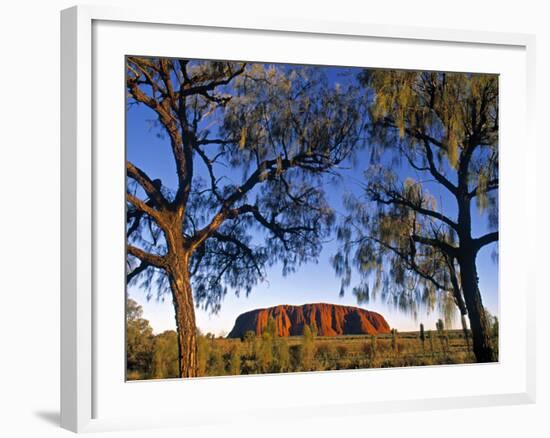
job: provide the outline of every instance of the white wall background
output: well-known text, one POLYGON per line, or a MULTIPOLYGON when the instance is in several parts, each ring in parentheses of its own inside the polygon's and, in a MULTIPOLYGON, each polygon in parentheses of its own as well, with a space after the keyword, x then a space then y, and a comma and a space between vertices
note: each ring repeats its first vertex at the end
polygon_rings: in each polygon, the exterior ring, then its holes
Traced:
MULTIPOLYGON (((59 215, 59 10, 74 5, 70 0, 27 0, 18 2, 4 2, 0 16, 0 238, 0 435, 8 437, 35 437, 67 436, 71 433, 59 429, 59 215)), ((146 7, 171 6, 208 12, 216 9, 229 17, 244 13, 268 14, 330 20, 363 21, 384 24, 412 24, 421 26, 537 33, 537 123, 539 138, 537 212, 539 219, 538 257, 534 257, 538 270, 538 400, 536 405, 354 417, 342 419, 316 419, 288 424, 252 424, 229 426, 221 432, 212 428, 110 433, 111 437, 142 436, 224 436, 300 437, 377 436, 385 437, 546 436, 550 430, 547 420, 550 410, 549 359, 550 335, 547 314, 550 302, 544 273, 548 270, 548 246, 550 242, 545 225, 550 212, 548 205, 548 162, 550 155, 544 135, 549 120, 550 42, 549 12, 542 1, 465 0, 450 2, 431 0, 374 2, 343 0, 305 2, 279 0, 271 2, 220 1, 204 0, 199 2, 158 0, 154 1, 95 1, 102 4, 121 4, 146 7)))

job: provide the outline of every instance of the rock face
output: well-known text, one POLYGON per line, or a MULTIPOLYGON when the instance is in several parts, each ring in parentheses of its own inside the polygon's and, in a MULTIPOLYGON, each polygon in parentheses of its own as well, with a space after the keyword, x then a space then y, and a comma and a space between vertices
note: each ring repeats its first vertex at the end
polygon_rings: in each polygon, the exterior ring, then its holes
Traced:
POLYGON ((242 314, 237 317, 235 324, 228 336, 230 338, 242 338, 247 331, 254 331, 258 336, 262 333, 270 316, 274 318, 279 336, 288 336, 303 335, 303 325, 315 323, 318 336, 333 336, 342 335, 390 333, 390 327, 381 314, 356 307, 321 303, 299 305, 283 305, 262 309, 253 310, 242 314))

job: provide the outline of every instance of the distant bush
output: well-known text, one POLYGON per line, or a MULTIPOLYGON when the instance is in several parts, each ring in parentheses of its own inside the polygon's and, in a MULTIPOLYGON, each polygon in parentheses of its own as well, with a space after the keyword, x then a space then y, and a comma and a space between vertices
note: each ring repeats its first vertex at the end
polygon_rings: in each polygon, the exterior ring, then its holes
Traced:
POLYGON ((332 345, 327 342, 324 342, 316 347, 315 356, 315 360, 318 364, 317 369, 330 369, 333 363, 336 356, 335 350, 332 345))
POLYGON ((308 325, 304 325, 302 340, 301 350, 300 351, 301 367, 303 371, 308 371, 313 370, 314 361, 315 345, 315 331, 308 325))
POLYGON ((273 372, 286 372, 290 371, 290 364, 291 362, 289 345, 286 339, 282 338, 278 338, 275 342, 274 347, 274 367, 273 372))
POLYGON ((238 345, 234 345, 231 350, 230 352, 229 365, 228 374, 231 375, 236 375, 241 373, 241 358, 240 349, 238 345))
POLYGON ((341 358, 345 358, 348 354, 348 348, 346 345, 342 344, 338 345, 337 345, 336 349, 338 357, 341 358))
POLYGON ((225 375, 225 371, 226 365, 222 352, 219 346, 213 344, 210 350, 207 363, 207 375, 214 376, 218 376, 225 375))

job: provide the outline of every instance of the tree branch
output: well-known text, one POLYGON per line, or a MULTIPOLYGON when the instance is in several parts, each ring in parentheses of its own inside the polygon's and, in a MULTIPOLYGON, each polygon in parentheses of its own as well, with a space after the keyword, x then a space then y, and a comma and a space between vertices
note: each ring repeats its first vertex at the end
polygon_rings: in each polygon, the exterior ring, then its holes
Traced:
POLYGON ((147 174, 140 169, 129 161, 126 162, 127 175, 138 183, 149 197, 153 201, 157 207, 161 209, 167 206, 167 202, 160 190, 160 181, 152 181, 147 175, 147 174))
POLYGON ((438 239, 430 238, 413 234, 411 237, 414 241, 420 243, 434 247, 439 249, 446 254, 456 258, 457 248, 445 242, 438 239))
POLYGON ((438 281, 433 275, 428 273, 421 269, 412 256, 403 252, 397 248, 379 239, 370 236, 366 238, 373 240, 380 245, 384 247, 395 254, 407 265, 409 269, 413 271, 421 277, 431 282, 437 288, 441 290, 446 290, 446 287, 438 281))
POLYGON ((433 152, 429 143, 424 137, 422 137, 430 172, 434 177, 438 181, 452 193, 456 195, 458 188, 453 184, 442 174, 438 171, 435 164, 433 152))
POLYGON ((186 88, 182 87, 180 91, 181 95, 187 96, 195 94, 199 94, 203 95, 209 91, 211 91, 217 87, 220 86, 229 84, 233 79, 243 73, 246 67, 246 63, 243 63, 240 68, 231 74, 226 78, 222 80, 212 81, 209 83, 204 85, 186 88))
POLYGON ((209 144, 226 145, 233 144, 237 142, 235 139, 230 139, 226 140, 222 139, 214 139, 202 138, 204 139, 197 140, 196 144, 199 145, 209 145, 209 144))
POLYGON ((443 214, 433 210, 428 209, 414 203, 393 190, 385 190, 386 195, 390 196, 390 199, 383 199, 378 191, 371 189, 366 189, 374 201, 387 205, 399 205, 407 207, 422 215, 428 216, 441 221, 448 225, 455 230, 458 230, 458 224, 443 214))
POLYGON ((127 252, 135 257, 148 264, 158 268, 164 269, 166 265, 164 257, 149 253, 141 249, 131 245, 127 245, 127 252))
MULTIPOLYGON (((271 169, 277 162, 277 160, 266 160, 258 166, 258 167, 250 177, 228 197, 223 202, 221 207, 209 224, 197 232, 194 241, 193 246, 195 247, 199 245, 215 231, 220 227, 224 220, 228 218, 231 215, 235 216, 237 210, 231 208, 234 203, 240 200, 258 183, 269 178, 271 169)), ((285 162, 281 165, 286 169, 291 166, 290 160, 282 160, 285 162)))
MULTIPOLYGON (((183 140, 178 128, 178 119, 172 114, 170 110, 175 108, 181 112, 181 108, 177 108, 176 103, 171 100, 177 98, 173 93, 170 96, 166 90, 164 94, 164 99, 160 102, 156 99, 147 95, 139 86, 138 78, 126 77, 127 88, 130 94, 136 101, 144 104, 153 110, 158 116, 161 123, 170 137, 172 151, 176 164, 176 169, 178 177, 178 191, 176 196, 180 198, 184 196, 185 191, 190 185, 190 177, 189 170, 190 166, 186 159, 189 154, 185 155, 183 140)), ((161 74, 161 68, 145 58, 132 58, 128 60, 138 67, 142 64, 152 69, 161 74)), ((155 87, 159 85, 155 82, 155 87)))
POLYGON ((142 261, 139 266, 134 269, 134 270, 127 274, 127 285, 131 280, 136 277, 143 272, 149 267, 151 266, 149 263, 142 261))
POLYGON ((262 277, 263 275, 261 269, 258 264, 251 248, 238 239, 232 236, 223 234, 218 232, 214 232, 212 236, 216 239, 223 242, 228 242, 233 244, 238 247, 240 251, 244 253, 250 259, 254 266, 259 276, 262 277))
POLYGON ((459 308, 462 315, 467 315, 467 310, 461 288, 460 287, 456 270, 454 263, 454 258, 446 256, 446 260, 450 275, 450 279, 453 290, 452 289, 453 296, 457 305, 459 308))
POLYGON ((479 238, 475 239, 473 239, 474 247, 478 250, 482 248, 482 247, 494 242, 498 241, 499 237, 499 233, 497 230, 496 232, 492 232, 485 235, 479 238))
MULTIPOLYGON (((451 192, 456 195, 458 188, 440 172, 439 172, 435 163, 433 151, 430 145, 430 143, 441 149, 446 149, 445 145, 441 142, 424 132, 420 132, 409 128, 405 128, 405 132, 412 137, 422 141, 425 150, 425 154, 429 168, 425 169, 413 165, 417 170, 429 170, 433 177, 451 192)), ((389 127, 393 129, 397 129, 397 126, 393 120, 386 117, 382 123, 384 127, 389 127)), ((407 156, 408 161, 411 163, 412 160, 407 156)))
POLYGON ((210 178, 211 184, 211 188, 212 192, 219 201, 223 200, 220 194, 218 190, 217 184, 217 180, 215 176, 213 167, 212 162, 203 150, 197 145, 195 145, 194 149, 200 157, 204 163, 207 168, 210 178))
POLYGON ((143 201, 131 194, 127 192, 126 197, 127 201, 131 203, 135 208, 147 214, 151 217, 156 220, 159 225, 162 223, 162 218, 160 212, 156 210, 149 205, 144 201, 143 201))

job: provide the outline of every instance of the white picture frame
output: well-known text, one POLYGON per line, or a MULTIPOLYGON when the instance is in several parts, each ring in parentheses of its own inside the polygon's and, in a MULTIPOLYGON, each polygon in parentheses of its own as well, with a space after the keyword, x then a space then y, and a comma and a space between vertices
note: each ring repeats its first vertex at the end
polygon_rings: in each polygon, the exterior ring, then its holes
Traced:
MULTIPOLYGON (((437 69, 460 69, 459 58, 474 54, 481 71, 500 73, 509 67, 509 78, 522 78, 512 93, 503 88, 503 95, 518 100, 514 114, 523 120, 514 128, 503 127, 503 139, 506 145, 516 136, 525 135, 521 147, 525 156, 504 154, 501 199, 511 193, 534 205, 536 156, 532 125, 534 118, 534 36, 528 35, 335 22, 243 16, 241 20, 228 22, 223 17, 190 15, 184 10, 139 10, 89 6, 79 6, 62 11, 61 16, 61 324, 61 426, 76 432, 201 424, 214 418, 220 423, 248 417, 261 418, 273 414, 273 407, 245 406, 223 411, 224 395, 274 390, 275 404, 281 405, 276 388, 301 386, 312 394, 300 403, 277 408, 276 414, 292 418, 334 415, 361 415, 365 413, 529 403, 535 401, 535 344, 534 273, 528 258, 518 263, 513 279, 501 268, 500 281, 504 302, 501 306, 502 343, 503 359, 492 368, 479 364, 454 368, 399 369, 389 370, 393 381, 406 381, 413 373, 416 380, 429 373, 443 380, 450 372, 457 380, 479 373, 485 383, 476 393, 460 387, 460 380, 454 390, 434 387, 427 392, 400 393, 398 388, 385 394, 375 384, 376 370, 252 377, 196 379, 191 382, 119 382, 124 350, 120 350, 123 328, 123 292, 113 303, 109 301, 123 285, 114 281, 115 294, 108 296, 97 287, 124 277, 123 265, 114 254, 109 262, 121 275, 107 278, 97 254, 103 250, 102 235, 109 224, 103 222, 104 207, 120 204, 120 214, 124 204, 117 191, 107 196, 106 189, 124 165, 116 161, 125 148, 119 133, 113 134, 114 158, 105 162, 106 154, 97 153, 98 144, 103 145, 102 136, 124 128, 116 125, 121 113, 108 114, 99 108, 105 108, 105 95, 113 96, 112 83, 100 83, 108 74, 97 65, 106 65, 101 55, 116 57, 128 50, 121 32, 131 32, 139 51, 139 36, 147 29, 150 45, 142 48, 145 54, 169 55, 173 49, 167 46, 162 54, 158 48, 168 33, 183 31, 239 38, 249 41, 251 60, 279 60, 277 53, 268 54, 275 39, 300 38, 306 45, 319 38, 334 39, 335 44, 384 44, 392 46, 406 45, 437 54, 439 64, 425 64, 437 69), (139 395, 171 399, 181 392, 183 383, 187 394, 221 400, 209 408, 209 415, 201 415, 200 403, 194 403, 195 411, 148 407, 148 415, 118 410, 114 407, 139 395), (360 385, 365 381, 372 390, 348 399, 337 391, 354 380, 360 385), (509 288, 521 293, 513 304, 519 309, 516 334, 507 323, 506 313, 512 304, 509 288), (518 174, 506 174, 506 162, 522 159, 518 174), (450 45, 461 53, 454 65, 444 54, 450 45), (505 354, 512 341, 519 346, 515 360, 505 354), (523 182, 513 189, 505 180, 513 177, 523 182), (319 399, 319 393, 333 394, 333 400, 319 399), (260 49, 266 53, 263 59, 254 54, 260 49), (105 333, 117 333, 110 342, 105 333), (263 40, 265 44, 251 43, 254 39, 263 40), (516 337, 507 341, 506 333, 516 337)), ((501 210, 501 226, 509 230, 500 247, 501 266, 510 266, 518 249, 534 249, 535 215, 524 208, 506 209, 506 202, 501 210), (514 223, 526 223, 527 240, 521 242, 513 237, 514 223)), ((395 57, 395 67, 408 68, 417 64, 406 64, 395 57)), ((197 56, 208 48, 205 43, 188 56, 197 56)), ((297 52, 284 59, 290 62, 301 59, 297 52)), ((313 48, 308 62, 316 61, 313 48)), ((210 49, 208 57, 217 55, 210 49)), ((335 58, 334 63, 346 62, 335 58)))

